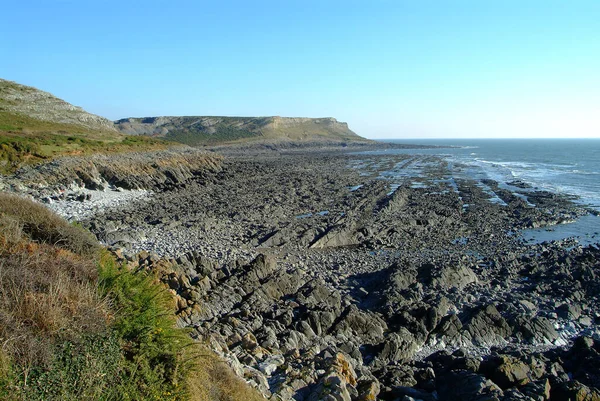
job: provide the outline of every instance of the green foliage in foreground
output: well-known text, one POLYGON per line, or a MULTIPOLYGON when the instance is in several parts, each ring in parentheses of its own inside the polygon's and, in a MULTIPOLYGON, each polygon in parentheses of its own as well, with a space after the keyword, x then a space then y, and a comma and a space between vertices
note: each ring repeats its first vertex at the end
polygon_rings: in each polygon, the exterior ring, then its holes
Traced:
POLYGON ((88 231, 66 222, 41 205, 16 196, 0 193, 0 400, 176 400, 189 399, 188 388, 189 375, 196 373, 197 347, 184 330, 176 328, 171 295, 153 276, 145 272, 133 272, 117 262, 111 254, 94 243, 88 231), (33 348, 39 350, 32 355, 33 348), (89 314, 96 310, 94 317, 89 314))
POLYGON ((120 373, 123 378, 117 385, 121 399, 126 400, 148 399, 165 400, 186 398, 185 384, 186 376, 193 367, 191 352, 194 347, 192 341, 184 330, 175 328, 171 295, 149 275, 142 273, 135 274, 118 265, 110 255, 103 255, 100 272, 101 286, 117 307, 118 312, 111 326, 113 332, 120 340, 124 354, 120 373))
POLYGON ((146 273, 134 274, 116 263, 110 254, 104 253, 99 264, 101 289, 111 301, 117 312, 107 331, 101 334, 87 335, 59 343, 54 347, 52 364, 48 367, 31 367, 26 376, 18 374, 23 370, 20 366, 10 366, 4 357, 4 368, 0 372, 0 400, 118 400, 128 401, 141 400, 180 400, 189 398, 186 385, 187 375, 195 370, 194 344, 185 331, 174 327, 170 295, 146 273))
POLYGON ((52 363, 48 369, 36 368, 30 373, 27 384, 22 380, 18 385, 25 400, 116 400, 120 398, 118 384, 123 379, 119 371, 123 363, 120 345, 117 337, 113 334, 104 335, 84 336, 76 342, 72 341, 66 341, 56 346, 52 363))

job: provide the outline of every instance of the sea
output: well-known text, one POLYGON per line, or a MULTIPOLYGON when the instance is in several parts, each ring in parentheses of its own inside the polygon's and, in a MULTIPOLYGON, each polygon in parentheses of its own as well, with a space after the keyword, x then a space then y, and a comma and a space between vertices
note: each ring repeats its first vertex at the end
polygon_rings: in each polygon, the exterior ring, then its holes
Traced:
MULTIPOLYGON (((410 139, 381 140, 382 142, 434 146, 446 146, 446 148, 408 149, 389 149, 376 152, 383 154, 421 154, 440 155, 448 161, 450 166, 462 166, 455 172, 465 178, 480 179, 488 178, 503 183, 521 181, 529 184, 535 188, 576 197, 576 201, 600 213, 600 139, 410 139)), ((590 214, 571 224, 565 224, 548 229, 529 230, 523 233, 523 237, 529 242, 540 242, 574 237, 584 245, 592 243, 597 245, 600 240, 600 217, 590 214)))

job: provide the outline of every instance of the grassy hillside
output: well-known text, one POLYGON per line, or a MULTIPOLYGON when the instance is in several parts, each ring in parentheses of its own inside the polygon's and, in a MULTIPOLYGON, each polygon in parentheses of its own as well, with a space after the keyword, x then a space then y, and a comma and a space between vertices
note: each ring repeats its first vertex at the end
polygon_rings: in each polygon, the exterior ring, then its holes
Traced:
POLYGON ((162 117, 130 118, 117 121, 114 125, 125 134, 164 138, 193 146, 204 145, 212 145, 231 142, 274 141, 295 141, 299 142, 320 140, 337 141, 367 141, 350 130, 347 125, 332 118, 296 118, 274 117, 235 117, 188 116, 184 117, 162 117))
POLYGON ((222 144, 240 142, 301 142, 324 141, 334 142, 367 141, 349 129, 347 125, 332 118, 241 117, 219 117, 203 116, 131 118, 120 120, 114 123, 102 117, 88 113, 46 92, 10 81, 0 79, 0 173, 11 173, 24 164, 32 164, 64 155, 82 155, 101 152, 117 152, 166 148, 170 143, 177 142, 193 146, 222 144))
POLYGON ((11 81, 0 79, 0 110, 12 113, 29 116, 38 120, 66 124, 74 124, 91 130, 108 131, 116 131, 111 121, 103 117, 89 113, 82 109, 39 89, 21 84, 11 81))
POLYGON ((169 144, 163 140, 144 137, 124 135, 117 131, 109 120, 87 113, 81 109, 51 95, 31 87, 0 79, 0 173, 10 173, 25 164, 31 164, 51 159, 57 156, 77 154, 87 154, 101 152, 118 152, 142 149, 144 150, 166 148, 169 144))
POLYGON ((70 225, 41 205, 12 195, 0 193, 0 321, 0 400, 215 400, 230 401, 242 399, 256 401, 262 398, 233 375, 229 369, 201 345, 192 341, 184 330, 175 328, 173 301, 171 294, 150 274, 143 272, 134 273, 122 266, 83 229, 70 225))
POLYGON ((58 156, 71 155, 83 155, 95 153, 106 153, 130 151, 163 149, 171 145, 164 140, 137 136, 129 136, 110 131, 98 131, 79 126, 38 120, 24 115, 0 111, 0 173, 9 173, 26 164, 33 164, 51 159, 58 156))
POLYGON ((207 127, 197 123, 198 118, 194 117, 181 117, 177 125, 170 129, 165 138, 169 140, 195 146, 207 144, 212 144, 236 141, 254 138, 258 138, 262 136, 261 127, 262 129, 267 122, 260 118, 251 120, 235 117, 220 118, 218 122, 207 127))

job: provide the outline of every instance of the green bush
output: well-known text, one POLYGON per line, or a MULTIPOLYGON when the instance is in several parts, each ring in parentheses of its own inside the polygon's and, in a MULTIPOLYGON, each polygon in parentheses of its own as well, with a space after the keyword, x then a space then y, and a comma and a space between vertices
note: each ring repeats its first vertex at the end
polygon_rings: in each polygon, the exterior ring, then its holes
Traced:
POLYGON ((48 400, 67 401, 92 400, 117 400, 119 396, 114 387, 119 381, 119 370, 122 358, 120 345, 117 337, 113 335, 97 335, 93 336, 85 335, 76 342, 70 341, 63 342, 55 347, 53 360, 51 366, 46 369, 36 369, 29 375, 27 386, 22 383, 24 399, 44 401, 48 400))
POLYGON ((125 378, 117 385, 124 400, 149 399, 184 399, 186 392, 186 377, 193 368, 193 357, 186 352, 186 348, 193 349, 193 342, 184 330, 175 328, 175 320, 172 295, 153 277, 145 273, 133 273, 117 263, 111 255, 104 253, 100 265, 100 286, 112 301, 118 312, 111 326, 116 335, 122 342, 124 357, 122 374, 125 378))

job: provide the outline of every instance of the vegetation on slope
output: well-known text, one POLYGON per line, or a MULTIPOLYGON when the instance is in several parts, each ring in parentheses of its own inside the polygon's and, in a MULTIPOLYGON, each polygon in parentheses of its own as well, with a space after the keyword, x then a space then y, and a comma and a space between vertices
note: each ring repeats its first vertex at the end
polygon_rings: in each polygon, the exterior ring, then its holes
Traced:
POLYGON ((318 141, 366 141, 349 129, 347 125, 332 118, 294 118, 272 117, 231 117, 209 116, 173 116, 167 117, 129 118, 116 121, 116 127, 123 133, 142 136, 161 137, 193 146, 204 145, 212 145, 231 142, 271 141, 290 141, 295 142, 318 141))
POLYGON ((39 120, 23 115, 0 110, 0 173, 11 173, 24 164, 33 164, 51 159, 58 156, 69 155, 85 155, 95 153, 109 153, 158 149, 163 149, 171 145, 164 140, 145 137, 124 135, 111 131, 92 130, 81 126, 39 120))
POLYGON ((92 130, 106 132, 116 132, 115 128, 112 122, 106 118, 89 113, 82 109, 39 89, 14 82, 6 80, 0 78, 0 110, 17 114, 29 116, 38 120, 66 124, 72 124, 92 130))
POLYGON ((202 346, 192 341, 184 330, 175 328, 171 294, 163 288, 153 276, 143 272, 134 273, 117 263, 113 256, 101 248, 88 232, 61 219, 43 206, 16 196, 0 193, 0 400, 15 400, 259 400, 260 396, 248 388, 202 346))
MULTIPOLYGON (((192 146, 207 145, 230 142, 262 136, 260 131, 235 124, 231 124, 231 121, 218 123, 214 126, 215 132, 211 133, 201 129, 195 129, 195 126, 183 126, 170 130, 164 138, 173 141, 178 142, 192 146)), ((228 119, 235 120, 236 118, 232 117, 228 119)))

